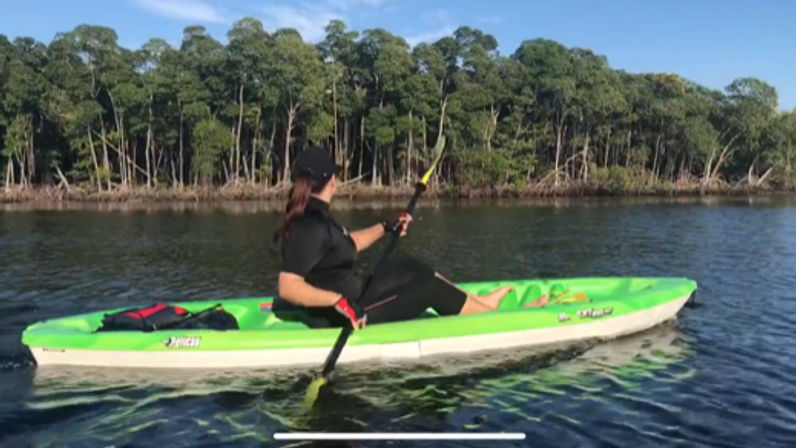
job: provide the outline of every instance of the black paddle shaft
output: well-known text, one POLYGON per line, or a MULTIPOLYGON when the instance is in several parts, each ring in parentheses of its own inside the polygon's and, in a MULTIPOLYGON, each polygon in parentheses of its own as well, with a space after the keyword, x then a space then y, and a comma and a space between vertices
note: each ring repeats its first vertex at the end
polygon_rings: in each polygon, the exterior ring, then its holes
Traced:
MULTIPOLYGON (((360 297, 354 304, 357 316, 361 310, 360 301, 369 290, 375 273, 378 269, 387 259, 396 246, 400 235, 400 222, 390 231, 390 239, 382 257, 373 270, 373 274, 366 279, 366 284, 360 297)), ((334 368, 339 357, 347 341, 353 330, 353 326, 351 324, 344 326, 335 344, 326 359, 322 373, 322 377, 327 377, 334 368)), ((418 199, 426 189, 426 185, 420 182, 415 185, 415 191, 408 204, 405 213, 411 215, 415 209, 418 199)))

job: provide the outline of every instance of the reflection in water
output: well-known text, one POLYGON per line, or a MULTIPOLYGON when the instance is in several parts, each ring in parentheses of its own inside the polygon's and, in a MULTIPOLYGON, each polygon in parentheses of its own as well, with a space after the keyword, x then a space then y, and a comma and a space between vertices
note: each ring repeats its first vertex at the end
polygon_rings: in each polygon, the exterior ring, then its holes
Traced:
POLYGON ((484 353, 465 360, 460 357, 436 358, 420 363, 369 364, 363 363, 342 366, 331 388, 325 388, 314 408, 308 412, 301 407, 301 396, 310 379, 306 369, 232 370, 225 371, 82 368, 38 368, 32 379, 33 394, 28 399, 26 412, 54 415, 58 410, 76 421, 80 436, 120 443, 142 437, 148 441, 154 433, 177 427, 189 434, 200 432, 222 443, 238 440, 268 442, 276 430, 417 430, 418 424, 429 430, 475 431, 532 430, 546 416, 578 424, 579 414, 549 406, 563 395, 576 402, 598 400, 606 393, 630 395, 645 379, 656 377, 670 382, 689 375, 686 368, 671 368, 688 355, 688 345, 679 339, 675 324, 670 323, 638 335, 607 342, 583 344, 544 352, 537 350, 484 353), (537 414, 531 402, 546 408, 537 414))

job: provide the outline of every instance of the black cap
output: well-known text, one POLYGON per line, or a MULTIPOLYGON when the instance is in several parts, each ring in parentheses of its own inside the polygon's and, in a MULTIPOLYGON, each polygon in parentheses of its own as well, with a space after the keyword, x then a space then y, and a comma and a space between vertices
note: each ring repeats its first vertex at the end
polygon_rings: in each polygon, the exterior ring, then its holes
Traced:
POLYGON ((309 147, 300 152, 297 156, 293 166, 292 177, 294 181, 300 175, 308 175, 314 182, 324 182, 332 176, 340 173, 338 168, 330 157, 326 148, 320 147, 309 147))

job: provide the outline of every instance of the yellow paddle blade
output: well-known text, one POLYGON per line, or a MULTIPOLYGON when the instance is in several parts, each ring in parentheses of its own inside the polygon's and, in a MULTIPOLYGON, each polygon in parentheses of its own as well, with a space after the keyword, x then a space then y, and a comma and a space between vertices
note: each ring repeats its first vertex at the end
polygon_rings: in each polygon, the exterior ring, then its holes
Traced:
POLYGON ((303 404, 305 409, 311 409, 317 399, 320 389, 326 382, 326 380, 322 375, 311 382, 308 387, 306 391, 304 400, 303 404))
POLYGON ((440 136, 433 150, 435 155, 435 157, 432 163, 429 167, 420 181, 423 185, 427 185, 430 178, 433 173, 436 166, 441 159, 443 152, 446 140, 444 136, 440 136))

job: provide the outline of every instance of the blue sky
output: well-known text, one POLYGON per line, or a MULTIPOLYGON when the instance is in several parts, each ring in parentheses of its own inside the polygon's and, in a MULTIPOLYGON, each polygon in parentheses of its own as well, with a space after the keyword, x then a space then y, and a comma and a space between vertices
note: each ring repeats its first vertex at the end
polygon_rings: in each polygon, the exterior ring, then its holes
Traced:
POLYGON ((179 43, 183 26, 202 23, 215 38, 223 40, 233 21, 244 16, 260 18, 268 31, 284 26, 298 29, 307 40, 316 41, 322 37, 322 27, 332 18, 341 18, 355 31, 380 26, 404 37, 412 44, 422 41, 432 41, 462 25, 476 27, 492 34, 499 40, 501 53, 510 55, 523 40, 540 37, 556 40, 568 46, 586 47, 607 56, 612 66, 632 72, 665 72, 676 73, 712 88, 722 88, 739 76, 754 76, 769 82, 779 90, 781 109, 796 108, 796 0, 591 0, 485 0, 160 0, 0 0, 3 5, 0 15, 0 32, 10 37, 29 36, 48 43, 58 31, 69 31, 81 22, 109 26, 116 30, 121 44, 128 47, 137 47, 151 37, 161 37, 174 44, 179 43))

